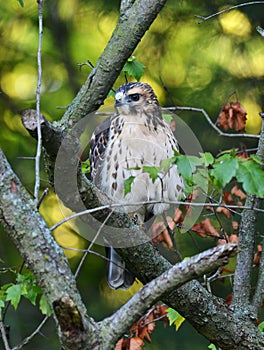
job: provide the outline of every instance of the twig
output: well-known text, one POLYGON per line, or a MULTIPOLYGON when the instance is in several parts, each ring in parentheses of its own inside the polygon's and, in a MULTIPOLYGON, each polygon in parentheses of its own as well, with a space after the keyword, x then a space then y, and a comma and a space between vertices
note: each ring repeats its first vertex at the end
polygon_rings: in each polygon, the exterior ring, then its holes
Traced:
POLYGON ((175 106, 173 107, 162 108, 162 110, 169 111, 178 111, 176 110, 183 111, 190 111, 202 113, 210 125, 220 136, 231 137, 242 137, 255 138, 259 138, 260 136, 258 135, 242 133, 241 134, 235 133, 225 133, 223 132, 214 124, 209 116, 203 108, 186 107, 175 106))
POLYGON ((2 320, 0 320, 0 329, 2 338, 5 348, 5 350, 11 350, 10 346, 9 345, 6 332, 5 327, 5 326, 2 320))
POLYGON ((38 0, 38 12, 39 26, 38 49, 37 57, 38 75, 38 79, 36 93, 36 100, 37 122, 37 133, 38 137, 37 148, 35 159, 35 180, 34 195, 36 207, 38 204, 38 199, 40 184, 40 163, 41 153, 42 141, 41 126, 40 119, 41 121, 40 110, 40 93, 41 89, 42 71, 41 54, 42 56, 42 46, 43 24, 43 19, 42 10, 43 0, 38 0))
MULTIPOLYGON (((228 210, 233 209, 241 210, 245 209, 252 210, 257 212, 264 213, 264 209, 261 209, 257 207, 248 206, 228 205, 221 203, 199 202, 194 203, 182 201, 149 201, 145 202, 141 202, 129 203, 129 206, 135 206, 147 204, 156 204, 163 203, 161 204, 182 205, 186 205, 196 207, 202 206, 215 207, 222 207, 228 209, 228 210)), ((67 217, 50 227, 50 231, 54 230, 63 224, 75 218, 85 215, 94 213, 103 210, 107 209, 111 209, 120 207, 124 207, 124 204, 108 204, 110 205, 105 205, 90 209, 85 210, 74 214, 67 217)))
POLYGON ((222 10, 216 13, 214 13, 208 16, 204 17, 205 16, 195 15, 195 17, 202 19, 198 24, 200 24, 207 20, 217 16, 223 13, 228 12, 236 8, 242 7, 245 6, 253 5, 258 4, 263 4, 264 6, 264 2, 262 1, 254 1, 252 2, 244 3, 233 6, 222 10))
POLYGON ((63 245, 60 244, 59 246, 64 250, 80 252, 86 253, 87 251, 90 254, 92 254, 96 256, 101 258, 106 261, 110 261, 108 260, 110 259, 105 256, 95 251, 87 249, 75 248, 71 247, 67 247, 63 245))
POLYGON ((49 191, 49 188, 45 188, 45 189, 42 193, 38 201, 37 208, 38 209, 39 209, 41 204, 43 200, 47 195, 49 191))
POLYGON ((83 256, 78 266, 74 275, 74 276, 76 279, 82 266, 89 252, 94 244, 96 240, 99 236, 103 228, 109 219, 113 212, 112 210, 105 219, 101 225, 96 233, 96 234, 90 244, 83 256))
POLYGON ((21 349, 32 340, 33 337, 39 333, 41 329, 44 325, 48 319, 50 317, 46 316, 39 325, 32 333, 31 335, 24 339, 21 343, 21 344, 18 345, 12 348, 12 350, 19 350, 21 349))
POLYGON ((262 27, 258 26, 257 27, 256 29, 261 36, 264 37, 264 29, 262 27))

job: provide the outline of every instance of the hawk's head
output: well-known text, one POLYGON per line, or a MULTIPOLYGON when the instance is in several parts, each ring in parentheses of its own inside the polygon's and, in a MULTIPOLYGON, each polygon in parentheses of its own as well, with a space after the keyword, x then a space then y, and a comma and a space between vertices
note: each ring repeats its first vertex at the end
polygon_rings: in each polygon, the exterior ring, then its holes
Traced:
POLYGON ((137 113, 139 111, 143 108, 155 108, 159 107, 158 101, 156 96, 151 86, 145 83, 139 82, 131 82, 121 86, 116 90, 115 99, 115 106, 118 112, 121 112, 125 114, 133 113, 137 113))

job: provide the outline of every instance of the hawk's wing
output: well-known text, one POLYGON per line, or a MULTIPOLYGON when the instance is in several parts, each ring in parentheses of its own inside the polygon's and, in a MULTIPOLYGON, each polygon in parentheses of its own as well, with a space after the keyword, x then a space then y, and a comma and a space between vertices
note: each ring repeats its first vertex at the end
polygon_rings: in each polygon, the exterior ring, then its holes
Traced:
MULTIPOLYGON (((115 114, 110 117, 104 120, 95 130, 92 136, 90 143, 90 152, 89 156, 90 160, 90 167, 91 177, 92 181, 96 184, 96 177, 97 173, 100 174, 100 168, 102 165, 109 140, 109 136, 110 128, 112 122, 119 114, 115 114)), ((112 247, 106 247, 106 253, 109 260, 108 265, 108 282, 111 287, 115 289, 120 289, 118 288, 126 289, 130 287, 133 283, 135 278, 133 274, 128 271, 125 267, 125 263, 123 262, 121 258, 112 247)))
POLYGON ((90 143, 90 152, 89 156, 90 160, 90 168, 91 178, 93 182, 96 177, 96 174, 98 170, 98 168, 102 165, 102 161, 104 158, 105 152, 109 139, 109 135, 110 127, 112 120, 116 118, 118 114, 114 114, 103 121, 95 130, 91 138, 90 143))

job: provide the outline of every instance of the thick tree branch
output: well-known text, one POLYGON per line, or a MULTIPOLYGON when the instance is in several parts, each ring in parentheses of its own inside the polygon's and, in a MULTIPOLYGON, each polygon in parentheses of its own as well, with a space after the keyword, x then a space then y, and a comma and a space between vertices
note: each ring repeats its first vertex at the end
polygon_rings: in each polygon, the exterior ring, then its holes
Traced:
POLYGON ((139 290, 129 301, 110 317, 104 320, 101 324, 104 328, 108 329, 108 336, 114 337, 115 342, 120 338, 120 334, 124 334, 132 324, 138 320, 139 316, 144 314, 149 308, 151 306, 161 299, 162 295, 166 294, 179 287, 184 283, 195 278, 197 278, 227 263, 229 256, 233 255, 237 250, 237 246, 234 244, 229 244, 214 248, 192 257, 177 264, 149 283, 139 290))
MULTIPOLYGON (((252 349, 257 350, 264 347, 264 337, 257 329, 257 323, 256 319, 248 319, 244 316, 240 318, 225 304, 224 300, 213 295, 203 288, 199 282, 195 280, 187 283, 170 293, 166 293, 162 298, 163 302, 175 309, 193 325, 199 333, 203 335, 217 346, 224 350, 232 350, 237 349, 241 350, 252 349)), ((151 243, 146 243, 136 247, 131 247, 124 249, 118 249, 118 252, 126 262, 128 269, 134 273, 143 283, 147 283, 169 269, 171 265, 156 249, 151 243)))
POLYGON ((61 121, 62 127, 67 129, 89 113, 98 109, 103 102, 121 71, 126 61, 131 55, 143 36, 165 4, 166 0, 141 0, 137 1, 122 1, 120 16, 116 27, 105 49, 94 68, 79 92, 68 108, 61 121))
MULTIPOLYGON (((44 221, 36 209, 33 201, 21 184, 18 178, 16 177, 1 150, 0 153, 0 221, 17 247, 28 267, 34 274, 37 281, 43 290, 51 307, 55 304, 62 300, 70 300, 79 314, 78 324, 82 323, 83 331, 78 332, 78 335, 67 332, 63 332, 62 321, 63 317, 59 318, 58 313, 56 313, 61 329, 61 338, 64 342, 64 345, 70 343, 73 339, 76 343, 78 338, 81 343, 89 341, 91 343, 94 339, 98 330, 93 320, 85 316, 87 311, 81 299, 67 261, 63 253, 51 235, 44 221)), ((80 349, 76 345, 75 349, 80 349)))
MULTIPOLYGON (((40 117, 40 122, 42 138, 42 145, 46 150, 50 157, 55 158, 60 147, 63 135, 41 114, 40 117)), ((25 128, 33 138, 37 140, 38 136, 37 129, 37 113, 35 109, 30 109, 22 112, 22 123, 25 128)))
MULTIPOLYGON (((208 293, 198 282, 194 281, 163 297, 164 301, 179 311, 200 333, 204 335, 214 343, 219 345, 222 349, 235 349, 229 340, 234 338, 232 325, 238 323, 231 311, 226 307, 222 301, 208 293), (219 322, 209 322, 208 320, 215 319, 215 313, 219 322), (220 338, 219 334, 223 335, 220 338), (227 343, 226 339, 229 339, 227 343)), ((119 252, 127 263, 128 268, 138 276, 140 280, 146 283, 155 278, 172 266, 159 253, 151 243, 147 243, 131 248, 119 249, 119 252)), ((80 191, 83 200, 88 208, 100 206, 100 201, 105 204, 105 199, 93 185, 84 179, 83 180, 80 191)), ((128 235, 131 240, 144 236, 144 232, 139 227, 135 226, 129 217, 123 214, 111 215, 111 225, 118 227, 126 227, 132 230, 133 234, 128 235)), ((247 335, 243 330, 237 329, 236 331, 237 337, 233 340, 243 349, 242 345, 247 335)), ((67 191, 62 194, 64 202, 71 203, 71 209, 76 210, 72 193, 67 191)), ((73 168, 71 163, 70 169, 64 169, 65 174, 63 177, 64 181, 69 181, 73 177, 70 174, 73 168)), ((109 213, 109 211, 99 211, 98 218, 101 222, 109 213)), ((254 333, 258 330, 250 320, 247 329, 254 333)), ((256 350, 262 340, 256 337, 256 350)), ((62 156, 62 167, 67 163, 62 156)), ((71 188, 70 183, 64 186, 65 189, 71 188)), ((117 237, 115 236, 115 242, 118 247, 117 237)), ((244 349, 249 345, 246 341, 244 349)), ((136 245, 136 243, 131 242, 131 245, 136 245)), ((118 238, 122 239, 122 235, 118 238)))
MULTIPOLYGON (((240 226, 239 237, 239 250, 241 251, 237 258, 237 263, 234 281, 233 296, 232 302, 237 312, 248 313, 251 303, 250 299, 251 287, 251 277, 253 263, 257 218, 258 213, 252 209, 250 210, 244 210, 242 214, 242 218, 240 226)), ((257 154, 264 162, 264 124, 262 119, 262 129, 259 140, 257 154)), ((251 208, 260 206, 261 200, 252 195, 248 195, 245 204, 246 206, 250 206, 251 208)), ((264 118, 263 117, 263 113, 259 114, 264 118)))

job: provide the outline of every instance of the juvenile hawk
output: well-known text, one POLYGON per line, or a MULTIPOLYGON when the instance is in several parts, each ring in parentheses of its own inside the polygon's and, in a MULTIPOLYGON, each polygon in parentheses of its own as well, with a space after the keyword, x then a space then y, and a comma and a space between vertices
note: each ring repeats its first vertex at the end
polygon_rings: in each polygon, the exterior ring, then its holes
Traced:
MULTIPOLYGON (((139 82, 131 82, 116 89, 115 100, 116 113, 107 119, 94 131, 90 144, 90 158, 91 176, 93 183, 115 203, 123 204, 121 210, 130 214, 136 213, 139 221, 143 222, 153 215, 161 213, 169 207, 165 203, 147 204, 148 201, 173 201, 178 199, 182 188, 182 182, 175 165, 168 170, 160 173, 154 184, 148 173, 142 171, 143 166, 159 166, 162 160, 173 157, 174 150, 178 150, 177 142, 169 126, 163 118, 156 95, 148 84, 139 82), (124 182, 131 176, 135 176, 130 192, 125 195, 124 190, 124 182), (147 203, 133 206, 132 203, 147 203)), ((114 250, 110 247, 110 259, 108 275, 108 282, 112 288, 128 288, 133 281, 131 274, 124 270, 124 263, 114 250)))

